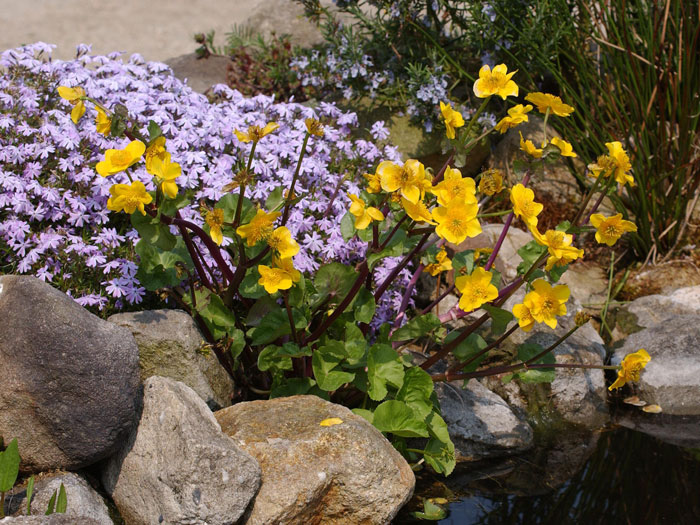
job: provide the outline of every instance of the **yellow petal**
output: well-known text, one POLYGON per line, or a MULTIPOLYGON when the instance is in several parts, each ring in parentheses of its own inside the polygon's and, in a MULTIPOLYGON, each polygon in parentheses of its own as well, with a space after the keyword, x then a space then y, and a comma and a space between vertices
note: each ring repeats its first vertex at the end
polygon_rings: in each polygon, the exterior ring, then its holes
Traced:
POLYGON ((642 411, 649 413, 660 413, 662 412, 662 408, 657 404, 651 404, 653 405, 649 405, 642 407, 642 411))
POLYGON ((331 418, 327 418, 320 422, 320 426, 327 427, 337 425, 343 423, 343 420, 339 418, 335 417, 331 418))

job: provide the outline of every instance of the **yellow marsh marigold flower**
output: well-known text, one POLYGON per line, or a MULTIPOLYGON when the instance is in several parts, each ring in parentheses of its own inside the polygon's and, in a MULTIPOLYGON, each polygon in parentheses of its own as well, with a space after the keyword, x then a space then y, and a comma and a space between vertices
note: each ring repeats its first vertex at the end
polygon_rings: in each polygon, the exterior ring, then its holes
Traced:
POLYGON ((440 107, 443 118, 445 122, 446 130, 446 135, 448 139, 455 139, 455 128, 462 127, 465 123, 461 113, 452 109, 451 104, 445 104, 440 101, 440 107))
POLYGON ((460 170, 447 167, 445 171, 443 181, 436 185, 431 191, 437 196, 438 202, 441 206, 446 206, 454 199, 463 201, 467 203, 476 203, 477 201, 475 194, 476 190, 474 180, 470 177, 463 178, 460 170))
POLYGON ((413 159, 408 159, 402 167, 389 161, 382 161, 377 168, 377 173, 379 176, 382 189, 387 192, 392 192, 399 191, 401 195, 412 203, 417 203, 421 198, 424 191, 425 170, 424 165, 417 160, 413 159))
POLYGON ((531 92, 524 99, 533 103, 541 113, 546 114, 548 108, 552 114, 562 117, 567 117, 574 111, 573 107, 563 103, 560 97, 549 94, 538 92, 531 92))
POLYGON ((537 243, 548 248, 550 256, 547 260, 545 270, 550 271, 554 265, 563 266, 570 263, 583 256, 584 251, 572 246, 573 236, 562 231, 554 230, 547 230, 544 235, 540 234, 536 226, 532 226, 530 230, 534 237, 537 243))
POLYGON ((270 248, 283 259, 290 258, 297 254, 301 248, 296 241, 292 239, 291 232, 284 226, 280 226, 273 231, 267 238, 266 241, 270 248))
POLYGON ((436 254, 436 262, 426 265, 423 272, 426 272, 433 276, 437 276, 440 273, 444 271, 448 271, 453 269, 452 262, 447 256, 447 253, 444 247, 436 254))
POLYGON ((61 85, 58 89, 59 96, 70 103, 73 107, 71 114, 71 118, 75 125, 77 124, 81 117, 85 114, 86 110, 83 99, 87 95, 82 87, 69 88, 61 85))
POLYGON ((595 237, 598 243, 605 244, 612 247, 622 235, 627 232, 637 232, 637 227, 633 222, 622 219, 622 214, 617 214, 607 218, 601 214, 593 214, 590 218, 591 223, 597 230, 595 237))
POLYGON ((100 107, 96 107, 97 113, 95 121, 96 127, 96 131, 106 136, 110 135, 111 129, 111 119, 100 107))
POLYGON ((618 372, 618 376, 613 384, 609 386, 609 390, 620 388, 626 383, 632 381, 639 381, 641 371, 651 359, 651 357, 645 349, 641 349, 636 352, 627 355, 621 362, 621 368, 618 372))
POLYGON ((570 289, 565 285, 559 285, 552 287, 548 282, 543 279, 537 279, 532 284, 533 290, 525 295, 523 303, 529 310, 533 318, 538 322, 543 322, 552 329, 556 328, 557 324, 556 316, 564 315, 568 312, 565 305, 570 295, 570 289))
POLYGON ((532 315, 528 307, 523 304, 517 304, 513 306, 512 314, 518 319, 519 327, 525 332, 529 332, 533 328, 535 324, 535 320, 532 315))
POLYGON ((521 103, 508 110, 508 115, 499 121, 495 128, 498 131, 502 134, 508 130, 524 122, 528 122, 528 118, 527 113, 533 109, 532 105, 523 106, 521 103))
POLYGON ((166 153, 164 158, 154 157, 151 164, 151 174, 157 177, 161 186, 163 193, 173 200, 176 197, 178 192, 178 188, 174 180, 181 175, 181 166, 177 163, 171 162, 171 157, 169 153, 166 153))
POLYGON ((402 207, 410 218, 417 222, 425 222, 433 225, 436 224, 432 219, 431 213, 428 209, 424 202, 420 200, 415 204, 402 197, 401 202, 402 207))
POLYGON ((106 150, 105 155, 105 160, 97 163, 96 169, 99 174, 104 177, 123 171, 140 160, 145 150, 145 144, 139 140, 134 140, 127 145, 123 150, 113 149, 106 150))
POLYGON ((223 241, 223 237, 222 228, 224 224, 224 210, 219 208, 215 208, 211 210, 208 210, 205 219, 206 224, 210 227, 210 235, 212 239, 217 245, 221 245, 223 241))
POLYGON ((355 228, 359 230, 364 230, 374 221, 380 221, 384 220, 384 216, 382 212, 375 207, 367 207, 365 202, 357 196, 353 194, 347 194, 352 201, 349 210, 350 213, 356 217, 355 222, 355 228))
POLYGON ((589 175, 595 178, 600 176, 607 177, 614 175, 616 182, 624 186, 627 182, 633 187, 635 184, 634 179, 630 172, 632 167, 628 156, 619 141, 611 142, 605 144, 610 154, 598 157, 597 162, 588 166, 590 173, 589 175))
POLYGON ((293 262, 291 257, 287 258, 283 258, 272 255, 272 261, 273 267, 283 270, 289 274, 291 278, 293 283, 299 282, 301 277, 301 272, 294 268, 293 262))
POLYGON ((534 201, 534 192, 530 189, 525 187, 521 184, 518 184, 511 189, 510 198, 513 208, 514 214, 519 217, 531 228, 537 226, 537 216, 543 209, 543 205, 534 201))
POLYGON ((159 136, 148 145, 145 152, 145 160, 146 168, 147 172, 152 173, 152 163, 154 158, 158 158, 164 160, 167 153, 165 146, 166 140, 164 136, 159 136))
POLYGON ((480 192, 490 196, 499 193, 504 189, 503 182, 503 173, 498 169, 490 169, 481 173, 481 176, 478 188, 480 192))
POLYGON ((322 124, 317 120, 312 118, 308 118, 304 121, 308 133, 319 137, 323 137, 324 133, 324 129, 322 124))
POLYGON ((380 176, 377 174, 364 173, 363 177, 367 180, 368 184, 366 191, 371 194, 379 193, 381 190, 381 183, 380 176))
POLYGON ((272 294, 280 290, 286 290, 291 288, 293 284, 292 277, 288 272, 283 269, 274 267, 269 267, 265 265, 258 265, 258 271, 261 276, 257 283, 262 285, 267 293, 272 294))
POLYGON ((484 270, 481 266, 474 269, 471 275, 466 275, 460 276, 455 279, 455 285, 461 294, 458 306, 462 310, 466 312, 470 312, 495 299, 498 297, 498 289, 491 283, 492 273, 484 270))
POLYGON ((238 130, 234 130, 234 132, 239 141, 246 143, 251 142, 258 143, 263 137, 279 128, 278 124, 274 122, 270 122, 262 128, 260 126, 254 125, 250 125, 247 132, 242 132, 238 130))
POLYGON ((509 96, 518 96, 518 87, 515 82, 510 79, 516 71, 508 73, 506 64, 499 64, 494 67, 492 71, 488 65, 483 65, 479 72, 479 77, 474 84, 473 89, 476 96, 480 98, 485 98, 494 95, 500 95, 504 100, 509 96))
POLYGON ((573 152, 572 145, 566 141, 557 137, 553 137, 551 140, 551 144, 555 145, 560 151, 561 156, 568 157, 577 157, 577 153, 573 152))
POLYGON ((541 158, 543 154, 543 149, 539 149, 535 147, 534 143, 530 140, 525 140, 520 131, 520 149, 526 153, 534 158, 541 158))
POLYGON ((476 217, 478 213, 478 206, 477 202, 469 203, 459 200, 453 200, 445 207, 441 206, 433 209, 432 214, 433 218, 438 224, 435 231, 438 236, 454 244, 459 244, 464 241, 467 237, 474 237, 478 235, 482 232, 481 226, 476 217))
POLYGON ((152 196, 147 192, 143 183, 139 181, 135 181, 129 185, 123 184, 116 184, 109 188, 111 196, 108 200, 107 204, 107 208, 112 211, 123 211, 130 214, 134 213, 138 209, 142 215, 146 215, 145 209, 144 205, 148 204, 152 202, 152 196))
POLYGON ((265 240, 273 233, 273 223, 281 214, 281 212, 272 212, 268 213, 264 210, 258 209, 256 214, 250 222, 237 228, 236 232, 239 236, 247 241, 247 246, 253 246, 261 240, 265 240))

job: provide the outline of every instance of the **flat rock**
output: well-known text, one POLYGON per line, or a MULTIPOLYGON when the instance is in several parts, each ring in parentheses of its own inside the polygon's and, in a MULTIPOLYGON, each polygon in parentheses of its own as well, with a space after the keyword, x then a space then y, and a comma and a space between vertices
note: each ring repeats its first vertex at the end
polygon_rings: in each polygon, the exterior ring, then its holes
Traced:
POLYGON ((204 340, 191 316, 180 310, 154 310, 138 312, 115 314, 107 320, 129 329, 134 336, 139 349, 139 360, 140 376, 142 381, 152 376, 168 377, 182 382, 194 390, 207 404, 213 411, 230 405, 233 394, 234 384, 230 376, 221 365, 213 351, 201 351, 201 344, 204 340))
POLYGON ((245 450, 257 459, 262 468, 262 485, 246 523, 250 525, 271 524, 388 524, 413 493, 415 478, 411 468, 380 432, 364 419, 342 406, 325 401, 315 396, 293 396, 265 401, 255 401, 236 404, 215 414, 223 430, 245 450), (319 422, 331 417, 340 418, 342 423, 326 427, 319 422))
POLYGON ((205 58, 201 58, 195 53, 189 53, 166 60, 166 64, 172 68, 173 75, 184 82, 195 91, 201 93, 206 93, 213 85, 220 84, 227 84, 227 68, 231 61, 228 57, 213 55, 205 58))
POLYGON ((664 442, 680 447, 700 449, 700 416, 677 416, 664 413, 657 414, 645 413, 640 409, 634 410, 630 408, 616 415, 614 421, 617 425, 650 435, 664 442))
POLYGON ((172 379, 154 376, 145 380, 143 409, 138 427, 132 433, 119 452, 109 459, 102 473, 103 484, 127 523, 131 525, 170 523, 201 525, 221 525, 235 523, 241 518, 260 485, 260 468, 255 460, 224 433, 204 401, 189 387, 172 379))
POLYGON ((650 327, 673 315, 696 315, 700 316, 700 285, 691 287, 681 288, 676 290, 667 295, 657 294, 640 297, 625 306, 624 310, 635 316, 635 323, 640 327, 650 327))
POLYGON ((78 517, 67 514, 53 514, 51 515, 37 515, 12 517, 8 517, 4 519, 0 519, 0 524, 5 525, 101 525, 101 522, 89 517, 78 517))
POLYGON ((131 333, 126 329, 100 319, 83 308, 66 295, 35 277, 0 275, 0 318, 3 328, 3 336, 0 340, 0 418, 0 433, 6 442, 17 437, 24 471, 38 472, 57 468, 76 469, 89 465, 114 453, 134 426, 139 392, 138 349, 131 333))
POLYGON ((626 355, 643 348, 650 354, 651 360, 641 373, 639 382, 632 387, 638 396, 649 404, 659 404, 666 414, 681 416, 690 415, 700 415, 700 355, 697 350, 700 346, 700 333, 698 329, 700 322, 700 315, 672 315, 662 321, 633 334, 626 339, 621 347, 616 350, 612 359, 613 364, 619 364, 626 355))
POLYGON ((461 380, 448 383, 435 383, 435 389, 440 403, 442 415, 447 424, 450 436, 454 443, 457 462, 473 461, 485 458, 519 453, 527 450, 533 446, 533 432, 531 427, 515 415, 504 400, 475 379, 471 379, 463 389, 461 380))

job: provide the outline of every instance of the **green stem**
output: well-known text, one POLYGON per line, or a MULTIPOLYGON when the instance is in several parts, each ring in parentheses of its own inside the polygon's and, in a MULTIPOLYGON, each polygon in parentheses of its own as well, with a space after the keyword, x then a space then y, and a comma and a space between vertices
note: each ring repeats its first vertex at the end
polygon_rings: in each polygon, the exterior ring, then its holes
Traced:
POLYGON ((282 218, 280 225, 285 225, 288 219, 292 198, 293 200, 294 190, 298 177, 303 159, 305 155, 306 147, 311 135, 308 131, 305 135, 300 154, 290 187, 288 191, 282 218))
POLYGON ((550 109, 551 108, 547 107, 544 119, 543 127, 543 131, 544 143, 546 146, 547 142, 547 124, 550 113, 550 109))
MULTIPOLYGON (((464 135, 467 139, 471 130, 476 122, 478 118, 485 109, 491 97, 485 98, 482 103, 473 116, 468 125, 464 135)), ((472 141, 472 143, 474 142, 476 141, 472 141)))
MULTIPOLYGON (((243 201, 245 193, 245 185, 243 182, 240 186, 239 198, 237 204, 233 225, 234 230, 239 226, 242 209, 243 201)), ((253 142, 246 168, 246 173, 250 173, 249 172, 251 168, 255 150, 258 142, 253 142)))
POLYGON ((288 291, 284 290, 282 293, 287 314, 290 325, 291 331, 292 339, 295 344, 297 343, 297 336, 292 312, 289 304, 288 297, 288 291))
POLYGON ((506 215, 512 212, 512 209, 508 209, 502 211, 489 213, 479 214, 478 213, 477 218, 480 218, 493 217, 506 215))

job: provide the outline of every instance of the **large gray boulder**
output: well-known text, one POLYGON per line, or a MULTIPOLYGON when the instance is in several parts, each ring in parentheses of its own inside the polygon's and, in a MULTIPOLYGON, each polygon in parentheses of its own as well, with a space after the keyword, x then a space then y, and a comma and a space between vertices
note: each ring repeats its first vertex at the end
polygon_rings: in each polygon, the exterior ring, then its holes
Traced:
POLYGON ((0 344, 0 433, 6 441, 17 438, 24 471, 38 472, 57 468, 76 469, 89 465, 112 454, 128 434, 134 424, 139 391, 138 350, 130 331, 102 320, 87 311, 65 294, 30 276, 0 276, 0 322, 3 332, 0 344))
POLYGON ((138 427, 132 433, 119 452, 108 460, 102 474, 103 485, 114 501, 125 521, 131 525, 148 525, 160 523, 211 525, 231 524, 240 520, 260 485, 260 467, 250 455, 239 448, 233 440, 224 434, 209 408, 191 388, 172 379, 154 376, 145 380, 143 409, 138 427))
POLYGON ((215 413, 224 432, 258 460, 263 470, 263 482, 247 521, 248 525, 299 524, 316 523, 345 525, 389 523, 414 492, 415 478, 410 466, 375 427, 346 408, 323 400, 315 396, 294 396, 263 401, 241 403, 215 413), (321 427, 321 422, 329 418, 340 418, 343 423, 321 427))
POLYGON ((0 519, 0 524, 5 525, 101 525, 101 522, 91 518, 82 516, 78 517, 66 514, 54 514, 50 515, 38 515, 11 517, 0 519))
MULTIPOLYGON (((671 316, 682 315, 695 315, 700 316, 700 285, 678 289, 669 294, 657 294, 640 297, 626 305, 622 310, 632 316, 627 328, 637 329, 652 326, 671 316)), ((621 316, 618 311, 617 317, 621 316)))
POLYGON ((134 336, 139 349, 139 359, 140 375, 142 381, 152 376, 168 377, 182 382, 194 390, 207 404, 213 411, 230 405, 233 394, 234 383, 229 375, 221 365, 213 351, 202 351, 203 338, 191 316, 180 310, 154 310, 113 315, 107 320, 129 329, 134 336))

